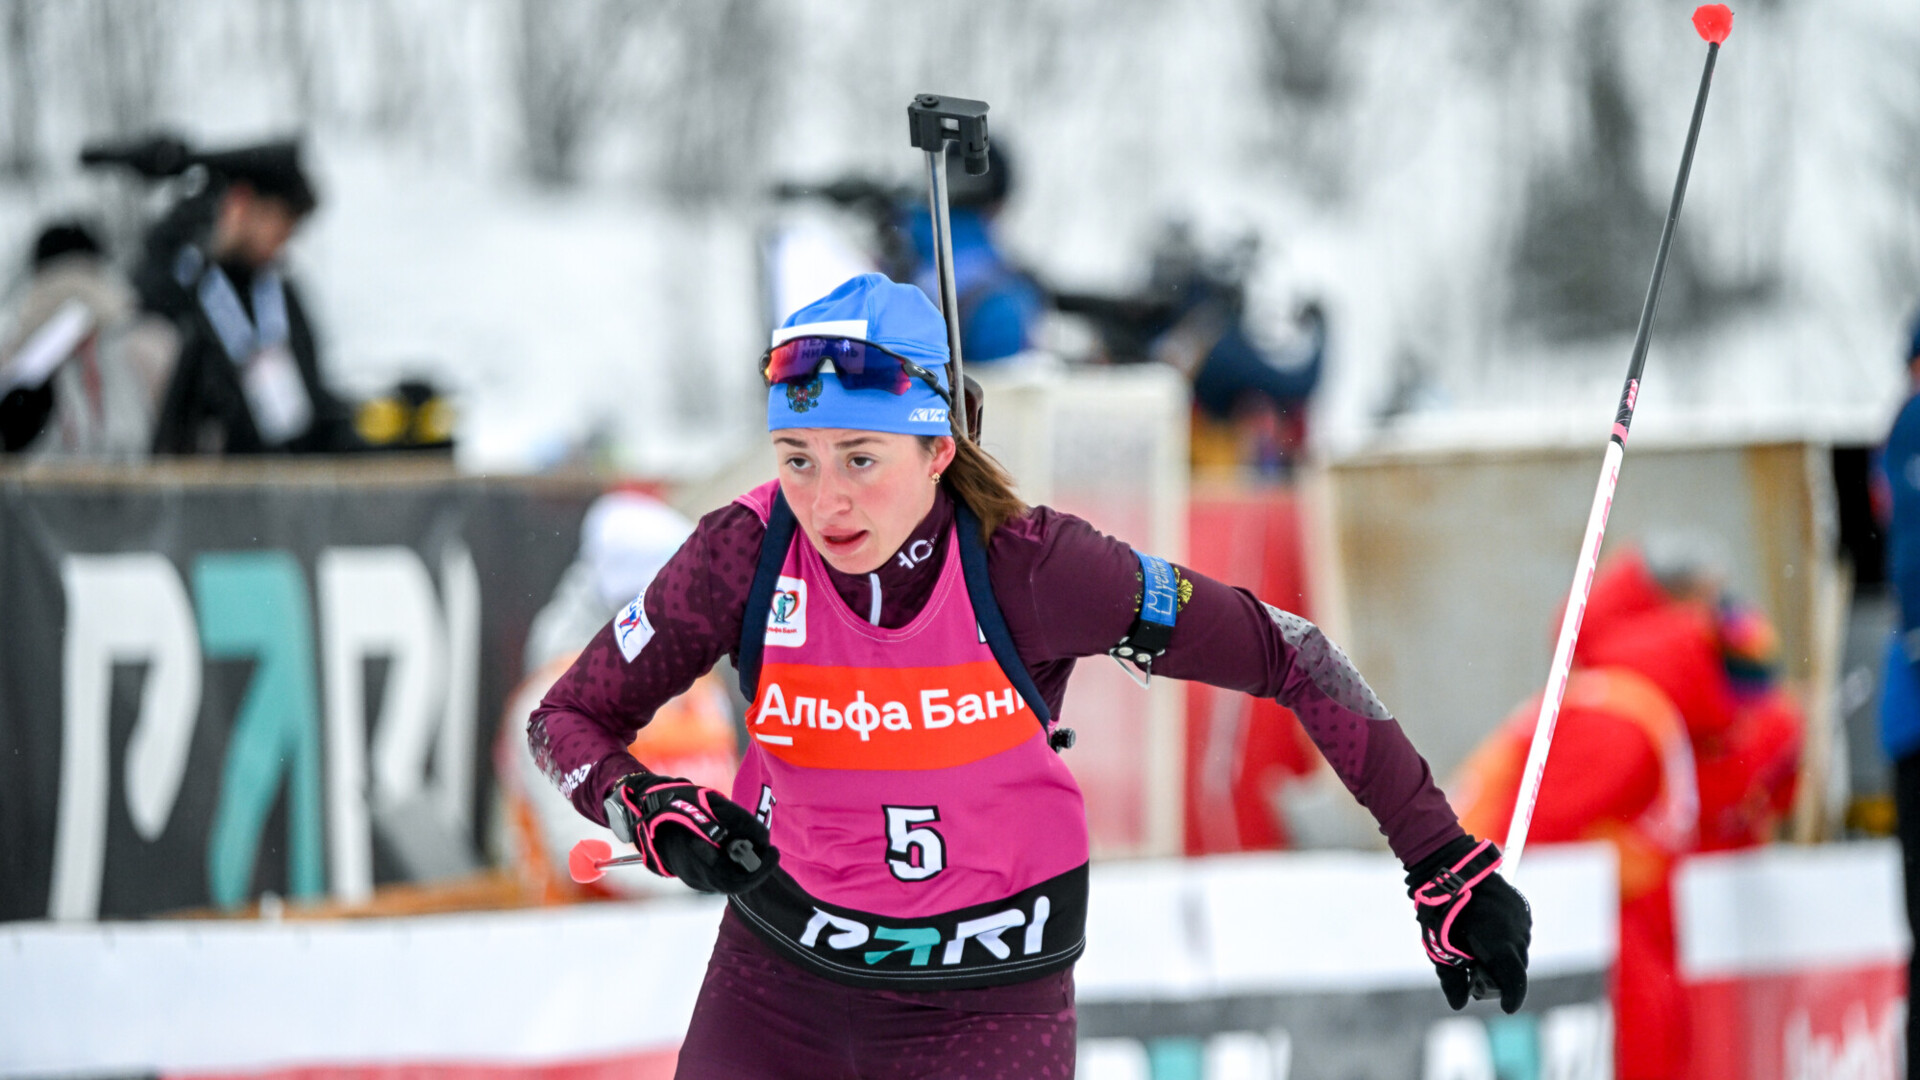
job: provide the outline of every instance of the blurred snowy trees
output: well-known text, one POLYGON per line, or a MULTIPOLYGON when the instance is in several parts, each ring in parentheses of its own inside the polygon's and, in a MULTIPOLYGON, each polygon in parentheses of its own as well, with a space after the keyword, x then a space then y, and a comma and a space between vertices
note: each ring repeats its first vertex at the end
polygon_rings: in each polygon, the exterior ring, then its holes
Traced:
MULTIPOLYGON (((1618 22, 1607 3, 1590 3, 1580 17, 1575 124, 1574 144, 1563 159, 1539 164, 1530 175, 1515 259, 1515 318, 1555 338, 1584 338, 1631 330, 1636 325, 1668 200, 1666 192, 1642 182, 1642 120, 1625 84, 1618 22)), ((1677 234, 1662 296, 1662 311, 1669 326, 1697 318, 1701 283, 1687 235, 1677 234)))
POLYGON ((172 58, 171 39, 178 5, 167 0, 68 0, 59 5, 70 19, 77 17, 77 29, 84 51, 78 55, 87 114, 108 132, 142 131, 158 120, 161 94, 170 74, 166 69, 172 58))
MULTIPOLYGON (((1642 103, 1632 92, 1625 54, 1633 44, 1612 3, 1589 0, 1577 18, 1571 146, 1557 158, 1536 162, 1528 176, 1514 259, 1513 321, 1550 339, 1585 339, 1632 331, 1641 312, 1652 260, 1671 195, 1672 173, 1679 161, 1679 147, 1648 155, 1643 112, 1654 107, 1673 115, 1690 115, 1691 97, 1681 95, 1677 84, 1664 99, 1642 103)), ((1714 272, 1699 256, 1698 229, 1677 231, 1661 297, 1660 325, 1670 328, 1691 328, 1767 296, 1779 283, 1778 250, 1770 262, 1714 272)), ((1726 103, 1710 101, 1710 112, 1727 113, 1726 103)), ((1779 178, 1758 178, 1771 187, 1779 178)))
MULTIPOLYGON (((1347 206, 1421 135, 1377 123, 1383 108, 1424 125, 1446 107, 1473 109, 1476 97, 1503 113, 1491 142, 1458 150, 1498 158, 1513 199, 1508 256, 1523 283, 1510 306, 1514 320, 1575 338, 1617 327, 1640 290, 1620 271, 1665 200, 1648 166, 1673 154, 1645 155, 1647 107, 1684 112, 1676 82, 1638 57, 1651 31, 1675 39, 1671 3, 1481 0, 1436 18, 1409 0, 1209 0, 1173 11, 1134 0, 988 0, 903 6, 878 0, 478 0, 64 0, 0 0, 0 177, 69 171, 76 142, 167 122, 215 139, 294 127, 371 135, 459 165, 507 171, 554 189, 620 175, 673 201, 709 205, 757 195, 771 175, 837 156, 843 170, 896 159, 903 87, 973 94, 994 101, 996 123, 1018 150, 1027 132, 1045 136, 1038 153, 1085 154, 1079 172, 1130 156, 1136 174, 1107 178, 1136 198, 1166 202, 1170 180, 1199 198, 1189 172, 1252 167, 1277 195, 1347 206), (1183 165, 1166 157, 1226 149, 1233 158, 1183 165)), ((1685 319, 1699 293, 1752 291, 1778 268, 1746 264, 1729 284, 1690 264, 1680 267, 1671 312, 1685 319)), ((1760 19, 1783 19, 1809 1, 1771 0, 1744 17, 1739 51, 1770 47, 1760 19)), ((1884 115, 1893 133, 1920 127, 1920 95, 1884 89, 1884 115)), ((1778 158, 1789 132, 1751 131, 1778 158)), ((1069 174, 1077 164, 1054 160, 1041 173, 1069 174)), ((1698 50, 1661 49, 1663 62, 1698 50)))
POLYGON ((37 140, 38 126, 38 103, 35 82, 36 59, 34 49, 39 0, 0 0, 0 67, 5 105, 4 143, 0 143, 0 175, 19 181, 30 178, 39 168, 37 140))
MULTIPOLYGON (((376 161, 544 200, 619 199, 662 220, 654 239, 679 311, 721 276, 753 278, 755 234, 777 210, 765 196, 771 183, 856 174, 899 184, 919 181, 901 113, 913 92, 957 93, 990 101, 995 133, 1013 153, 1017 188, 1001 225, 1012 250, 1044 278, 1072 288, 1122 290, 1145 279, 1148 247, 1170 219, 1186 220, 1212 249, 1258 232, 1263 262, 1255 291, 1279 311, 1306 292, 1328 298, 1341 344, 1329 400, 1360 418, 1389 395, 1392 365, 1412 355, 1459 400, 1517 385, 1500 362, 1570 364, 1632 332, 1703 51, 1674 0, 1198 0, 1176 5, 1137 0, 268 0, 0 0, 0 244, 17 251, 31 215, 129 199, 74 164, 81 143, 166 125, 211 146, 304 129, 325 189, 332 163, 376 161)), ((1920 276, 1920 9, 1909 0, 1751 0, 1724 55, 1662 309, 1662 326, 1701 335, 1796 305, 1851 325, 1912 305, 1920 276)), ((688 383, 663 394, 697 413, 712 388, 688 383)), ((701 348, 705 323, 667 331, 673 349, 701 348)), ((1835 350, 1870 352, 1864 337, 1835 350)))
POLYGON ((549 0, 517 0, 513 80, 525 146, 525 169, 536 182, 553 187, 578 181, 582 148, 613 109, 617 86, 617 64, 644 8, 614 0, 580 0, 570 3, 554 3, 549 0))
POLYGON ((1365 44, 1355 33, 1364 5, 1356 0, 1335 3, 1324 0, 1261 0, 1254 7, 1260 86, 1268 112, 1275 152, 1288 164, 1288 176, 1321 202, 1336 199, 1350 188, 1351 117, 1344 107, 1359 83, 1360 67, 1348 52, 1365 44))
POLYGON ((707 203, 757 197, 764 185, 769 154, 767 143, 777 105, 774 95, 782 76, 778 31, 768 4, 755 0, 681 0, 668 7, 654 40, 648 43, 643 92, 628 122, 657 141, 657 181, 664 192, 680 202, 707 203))
POLYGON ((1913 242, 1920 233, 1920 106, 1920 26, 1915 26, 1880 43, 1890 61, 1884 66, 1885 76, 1875 88, 1871 111, 1884 133, 1872 157, 1877 170, 1893 193, 1892 225, 1881 238, 1880 262, 1884 279, 1889 289, 1908 296, 1916 314, 1920 316, 1920 243, 1913 242))

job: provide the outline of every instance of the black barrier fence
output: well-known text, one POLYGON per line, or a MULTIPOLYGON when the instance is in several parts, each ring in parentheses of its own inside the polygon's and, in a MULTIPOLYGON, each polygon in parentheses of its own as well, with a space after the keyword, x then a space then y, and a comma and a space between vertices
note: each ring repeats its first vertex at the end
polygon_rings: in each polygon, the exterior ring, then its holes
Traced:
POLYGON ((240 906, 267 892, 297 899, 365 900, 380 883, 441 878, 478 868, 493 785, 489 747, 503 700, 519 679, 526 628, 577 551, 580 520, 598 488, 586 482, 460 478, 441 466, 372 462, 347 464, 173 465, 111 471, 0 471, 0 919, 129 917, 188 908, 240 906))

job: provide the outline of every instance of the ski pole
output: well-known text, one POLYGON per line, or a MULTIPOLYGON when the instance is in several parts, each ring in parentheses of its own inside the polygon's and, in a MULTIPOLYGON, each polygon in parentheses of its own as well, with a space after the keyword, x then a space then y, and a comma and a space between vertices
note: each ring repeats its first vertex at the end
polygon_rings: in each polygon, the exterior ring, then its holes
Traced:
POLYGON ((946 325, 950 350, 950 384, 953 394, 952 410, 955 429, 962 438, 970 435, 966 399, 957 294, 953 271, 945 146, 950 140, 959 144, 967 174, 982 175, 988 171, 987 103, 979 101, 928 94, 918 94, 908 108, 912 145, 926 152, 930 210, 940 293, 940 304, 946 325))
POLYGON ((1679 169, 1642 312, 1625 385, 1619 402, 1555 650, 1503 854, 1507 875, 1515 875, 1521 860, 1555 726, 1569 677, 1572 656, 1583 618, 1638 396, 1659 294, 1696 147, 1719 48, 1730 32, 1733 13, 1723 4, 1699 6, 1691 17, 1696 29, 1709 45, 1679 169))
POLYGON ((638 853, 615 858, 612 853, 612 847, 609 842, 599 839, 582 839, 569 852, 568 864, 570 879, 579 884, 587 884, 597 881, 604 876, 606 867, 645 861, 638 853))
MULTIPOLYGON (((613 857, 611 844, 604 839, 591 838, 578 841, 569 853, 568 866, 571 879, 578 884, 591 884, 604 876, 606 867, 644 863, 645 856, 638 853, 617 857, 613 857)), ((724 846, 728 857, 750 873, 759 869, 761 862, 750 840, 738 837, 724 846)))

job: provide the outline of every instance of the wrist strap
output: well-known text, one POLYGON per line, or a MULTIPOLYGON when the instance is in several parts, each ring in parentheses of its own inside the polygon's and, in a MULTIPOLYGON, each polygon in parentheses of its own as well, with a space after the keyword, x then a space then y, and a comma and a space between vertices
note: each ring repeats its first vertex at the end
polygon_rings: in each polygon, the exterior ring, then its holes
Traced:
POLYGON ((640 824, 635 817, 636 812, 645 810, 644 804, 639 807, 630 807, 624 793, 631 787, 635 792, 644 792, 663 781, 673 779, 658 776, 644 769, 622 776, 610 790, 603 802, 608 828, 624 843, 634 844, 640 824))

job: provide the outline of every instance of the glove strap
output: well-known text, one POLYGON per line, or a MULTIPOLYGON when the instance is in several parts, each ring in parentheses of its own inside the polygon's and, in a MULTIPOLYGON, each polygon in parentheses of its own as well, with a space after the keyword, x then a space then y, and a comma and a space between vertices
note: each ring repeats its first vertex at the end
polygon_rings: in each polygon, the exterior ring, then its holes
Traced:
POLYGON ((1413 895, 1423 928, 1423 943, 1430 959, 1437 964, 1459 967, 1476 959, 1451 941, 1450 932, 1459 913, 1472 898, 1474 886, 1498 869, 1502 861, 1499 851, 1490 840, 1483 840, 1456 864, 1441 871, 1417 889, 1413 895))
POLYGON ((616 835, 637 847, 647 867, 660 876, 671 878, 678 876, 668 868, 657 847, 656 834, 664 824, 678 824, 718 849, 727 831, 718 823, 708 799, 710 790, 683 780, 647 776, 635 784, 623 779, 607 802, 620 804, 617 808, 609 806, 609 823, 618 822, 628 828, 614 827, 616 835))

